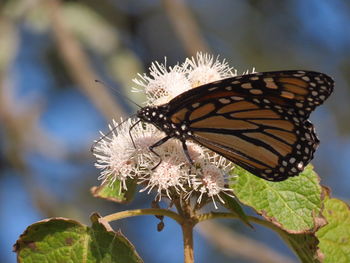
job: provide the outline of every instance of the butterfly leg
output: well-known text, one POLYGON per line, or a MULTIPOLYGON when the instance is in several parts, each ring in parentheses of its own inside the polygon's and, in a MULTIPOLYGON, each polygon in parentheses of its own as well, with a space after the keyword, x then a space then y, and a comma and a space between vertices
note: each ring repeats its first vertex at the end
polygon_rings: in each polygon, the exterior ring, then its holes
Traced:
POLYGON ((136 150, 136 145, 135 145, 131 132, 131 130, 141 121, 139 120, 133 124, 129 129, 129 135, 133 145, 136 150))
POLYGON ((186 143, 186 141, 182 141, 183 150, 187 159, 192 166, 194 164, 193 161, 190 156, 188 150, 186 143))
POLYGON ((152 170, 154 170, 161 164, 162 160, 159 154, 153 150, 154 148, 159 146, 166 142, 167 141, 172 137, 169 136, 167 136, 163 138, 159 141, 149 147, 149 150, 154 154, 160 159, 158 163, 155 167, 152 168, 152 170))

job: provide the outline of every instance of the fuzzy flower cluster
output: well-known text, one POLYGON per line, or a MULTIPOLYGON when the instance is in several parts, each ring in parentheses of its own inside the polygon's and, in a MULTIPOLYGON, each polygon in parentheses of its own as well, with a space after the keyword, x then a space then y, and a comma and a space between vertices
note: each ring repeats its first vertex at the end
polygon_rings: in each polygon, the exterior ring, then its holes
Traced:
MULTIPOLYGON (((148 148, 166 136, 153 125, 139 122, 135 125, 137 120, 129 119, 119 124, 113 121, 110 127, 110 136, 103 136, 94 149, 97 160, 96 167, 102 170, 99 180, 112 184, 117 180, 122 181, 122 189, 127 190, 126 179, 134 179, 143 187, 140 191, 150 192, 155 191, 158 199, 165 197, 196 198, 198 204, 204 200, 212 200, 216 208, 216 200, 224 203, 221 194, 232 194, 228 184, 228 174, 233 169, 233 164, 221 156, 200 145, 187 141, 186 143, 193 165, 189 163, 184 153, 181 142, 174 138, 153 149, 159 156, 150 151, 148 148), (130 134, 128 130, 134 125, 130 134)), ((186 59, 184 63, 169 67, 164 64, 156 62, 151 65, 149 74, 139 74, 139 78, 133 81, 139 86, 133 91, 144 92, 147 98, 146 105, 160 105, 168 102, 177 95, 203 84, 238 75, 236 71, 229 67, 227 63, 207 54, 198 53, 196 58, 186 59)))

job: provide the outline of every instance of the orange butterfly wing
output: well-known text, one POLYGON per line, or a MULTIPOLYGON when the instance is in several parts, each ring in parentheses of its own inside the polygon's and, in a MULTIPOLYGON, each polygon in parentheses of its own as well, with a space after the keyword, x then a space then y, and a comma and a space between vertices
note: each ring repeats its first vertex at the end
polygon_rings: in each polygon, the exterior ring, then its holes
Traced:
POLYGON ((168 115, 174 124, 185 123, 188 128, 190 139, 214 151, 246 169, 257 176, 273 181, 280 181, 299 174, 310 161, 319 143, 312 124, 306 119, 314 108, 324 102, 333 91, 333 80, 325 74, 307 71, 280 71, 251 74, 222 80, 201 86, 181 94, 168 103, 168 115))

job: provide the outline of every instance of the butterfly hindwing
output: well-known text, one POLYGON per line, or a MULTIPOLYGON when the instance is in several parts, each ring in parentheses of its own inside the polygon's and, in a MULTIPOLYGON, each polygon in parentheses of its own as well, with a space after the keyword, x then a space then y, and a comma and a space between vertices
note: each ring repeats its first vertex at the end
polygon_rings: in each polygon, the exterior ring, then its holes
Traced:
POLYGON ((196 142, 216 152, 249 171, 254 174, 265 179, 275 181, 280 181, 292 176, 298 175, 312 158, 318 143, 312 124, 308 122, 303 122, 298 119, 291 110, 282 109, 276 110, 270 103, 255 101, 232 99, 226 97, 213 100, 209 100, 201 103, 198 107, 198 113, 193 109, 184 121, 190 123, 188 129, 191 133, 190 138, 196 142), (207 111, 205 114, 201 107, 215 109, 212 111, 207 111))

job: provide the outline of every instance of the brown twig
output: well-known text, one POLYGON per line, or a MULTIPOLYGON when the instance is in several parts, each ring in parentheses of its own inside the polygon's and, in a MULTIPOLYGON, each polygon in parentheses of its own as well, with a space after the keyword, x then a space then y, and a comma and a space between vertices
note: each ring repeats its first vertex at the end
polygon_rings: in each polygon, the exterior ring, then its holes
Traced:
POLYGON ((131 217, 142 215, 159 215, 166 216, 173 219, 174 220, 178 223, 181 224, 183 223, 183 218, 178 214, 172 211, 167 209, 153 208, 149 208, 145 209, 139 209, 123 211, 111 214, 104 217, 104 221, 105 220, 109 222, 131 217))
POLYGON ((51 24, 54 35, 57 41, 59 51, 60 51, 64 61, 70 72, 72 77, 79 85, 82 90, 91 100, 107 119, 109 120, 113 118, 119 119, 125 115, 123 108, 116 103, 106 88, 101 86, 97 87, 94 82, 94 80, 99 79, 97 75, 92 68, 89 60, 85 53, 84 53, 80 44, 66 25, 65 25, 61 10, 61 2, 58 0, 51 0, 47 1, 43 1, 49 8, 51 20, 52 24, 51 24))

